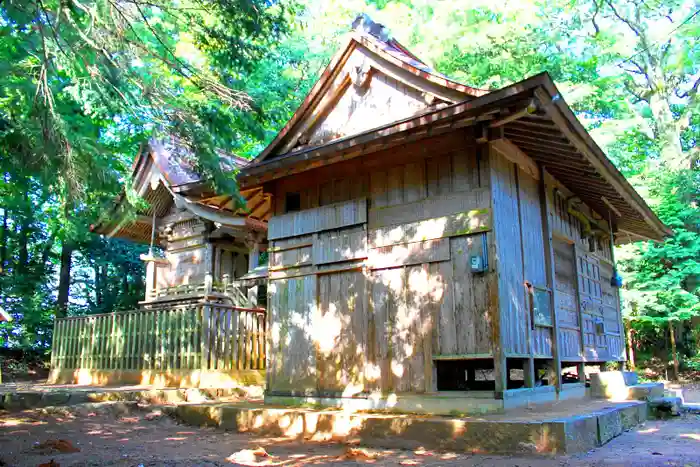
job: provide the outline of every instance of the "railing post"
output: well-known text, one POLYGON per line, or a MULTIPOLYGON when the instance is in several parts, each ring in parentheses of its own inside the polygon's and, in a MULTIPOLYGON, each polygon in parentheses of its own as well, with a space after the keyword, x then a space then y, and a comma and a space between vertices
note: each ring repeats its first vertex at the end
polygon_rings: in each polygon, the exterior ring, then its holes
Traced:
POLYGON ((248 288, 247 292, 247 296, 248 306, 252 308, 257 308, 258 306, 258 285, 248 288))
POLYGON ((202 304, 200 310, 201 318, 201 350, 200 348, 201 356, 200 367, 203 372, 209 369, 210 339, 210 308, 207 303, 202 304))
POLYGON ((212 294, 213 290, 213 277, 211 273, 207 272, 205 276, 205 279, 204 284, 205 288, 204 292, 206 296, 210 296, 212 294))
MULTIPOLYGON (((51 369, 55 369, 57 365, 57 360, 58 356, 57 355, 58 347, 57 342, 59 341, 58 336, 59 336, 58 329, 58 319, 60 318, 54 317, 54 323, 52 337, 51 361, 51 369)), ((1 374, 0 377, 0 384, 1 382, 1 374)))
POLYGON ((228 273, 224 274, 223 274, 222 278, 223 292, 224 294, 228 293, 230 284, 230 277, 228 273))

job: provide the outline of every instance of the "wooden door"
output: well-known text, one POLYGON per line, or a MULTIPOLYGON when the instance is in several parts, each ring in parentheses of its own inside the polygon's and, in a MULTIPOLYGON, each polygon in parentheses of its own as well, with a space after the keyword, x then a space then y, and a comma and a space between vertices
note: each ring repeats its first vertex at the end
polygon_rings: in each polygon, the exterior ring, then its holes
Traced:
POLYGON ((599 260, 593 256, 578 250, 576 259, 577 267, 579 296, 581 312, 584 350, 584 355, 587 361, 599 361, 607 359, 608 354, 604 318, 604 311, 599 260))
POLYGON ((575 247, 571 243, 555 238, 553 242, 555 266, 555 293, 557 316, 559 327, 559 347, 561 359, 565 361, 578 361, 582 360, 581 331, 577 291, 577 273, 575 247))

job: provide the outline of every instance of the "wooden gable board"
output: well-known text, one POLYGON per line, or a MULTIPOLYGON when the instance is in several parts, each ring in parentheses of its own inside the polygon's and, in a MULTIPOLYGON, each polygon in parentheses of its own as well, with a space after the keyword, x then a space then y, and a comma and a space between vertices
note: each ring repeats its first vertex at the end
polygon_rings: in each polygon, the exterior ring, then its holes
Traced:
POLYGON ((348 77, 344 80, 341 93, 328 113, 320 117, 307 132, 300 137, 298 143, 311 146, 317 146, 336 139, 360 133, 385 124, 413 115, 430 107, 431 95, 406 85, 396 79, 377 71, 371 71, 365 82, 360 83, 354 82, 348 77))
POLYGON ((325 70, 292 118, 272 142, 256 159, 254 163, 308 147, 314 147, 342 137, 358 134, 394 121, 410 117, 427 109, 471 99, 486 92, 454 82, 435 72, 411 55, 399 44, 392 40, 387 42, 370 35, 353 33, 325 70))

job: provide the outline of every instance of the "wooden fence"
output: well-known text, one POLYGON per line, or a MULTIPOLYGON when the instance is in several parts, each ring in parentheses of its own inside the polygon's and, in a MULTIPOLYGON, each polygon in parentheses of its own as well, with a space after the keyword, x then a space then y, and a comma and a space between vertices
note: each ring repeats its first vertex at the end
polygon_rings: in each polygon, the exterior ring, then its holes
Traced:
POLYGON ((53 374, 74 370, 89 371, 147 372, 152 373, 222 372, 233 373, 242 370, 265 370, 266 325, 264 309, 245 308, 221 304, 197 303, 150 310, 143 310, 57 319, 55 323, 51 364, 53 374))

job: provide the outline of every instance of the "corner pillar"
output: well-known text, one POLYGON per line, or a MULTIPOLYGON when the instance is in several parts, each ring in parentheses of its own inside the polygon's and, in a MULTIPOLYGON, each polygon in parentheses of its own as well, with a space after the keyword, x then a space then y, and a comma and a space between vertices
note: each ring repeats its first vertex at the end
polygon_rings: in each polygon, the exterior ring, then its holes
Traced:
POLYGON ((158 287, 158 275, 159 265, 168 264, 166 259, 157 257, 151 253, 143 254, 139 258, 146 263, 146 269, 145 294, 144 301, 147 302, 153 301, 157 297, 158 287))

